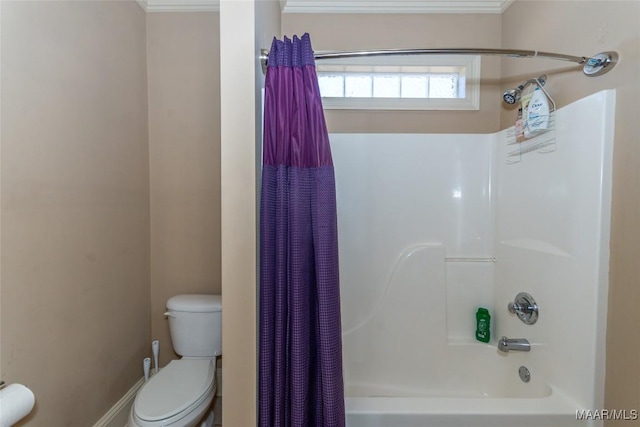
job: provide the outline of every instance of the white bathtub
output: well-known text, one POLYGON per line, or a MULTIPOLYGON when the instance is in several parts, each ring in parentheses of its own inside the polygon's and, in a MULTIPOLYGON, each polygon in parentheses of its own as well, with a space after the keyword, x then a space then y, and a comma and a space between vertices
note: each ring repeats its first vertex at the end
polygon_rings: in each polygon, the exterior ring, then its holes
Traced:
POLYGON ((515 427, 547 427, 596 426, 592 421, 576 421, 576 405, 564 396, 554 390, 549 396, 542 398, 505 398, 429 397, 346 397, 346 427, 515 427))
MULTIPOLYGON (((531 364, 529 354, 511 352, 507 354, 500 353, 492 346, 479 344, 475 345, 447 345, 446 356, 439 365, 425 365, 423 371, 415 374, 421 383, 430 385, 409 387, 397 384, 407 381, 403 378, 394 385, 358 384, 347 381, 345 388, 346 399, 347 427, 548 427, 593 426, 588 421, 576 421, 576 410, 586 409, 543 380, 544 374, 531 364), (523 382, 518 375, 518 369, 522 364, 529 365, 531 380, 527 383, 523 382), (474 360, 469 363, 470 354, 474 360)), ((353 374, 354 367, 350 365, 345 372, 353 374)), ((387 376, 383 383, 394 384, 387 376)), ((354 375, 346 375, 348 379, 354 375)), ((532 351, 540 350, 534 347, 532 351)))

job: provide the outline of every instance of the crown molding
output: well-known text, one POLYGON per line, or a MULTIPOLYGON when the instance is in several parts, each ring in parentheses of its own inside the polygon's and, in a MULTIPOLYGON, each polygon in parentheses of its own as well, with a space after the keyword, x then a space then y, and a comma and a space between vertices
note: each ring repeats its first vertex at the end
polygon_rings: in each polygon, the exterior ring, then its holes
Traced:
POLYGON ((501 14, 514 0, 434 0, 428 1, 420 0, 304 0, 287 0, 283 8, 283 13, 488 13, 501 14))
POLYGON ((135 0, 145 12, 219 12, 220 8, 219 4, 220 0, 135 0))

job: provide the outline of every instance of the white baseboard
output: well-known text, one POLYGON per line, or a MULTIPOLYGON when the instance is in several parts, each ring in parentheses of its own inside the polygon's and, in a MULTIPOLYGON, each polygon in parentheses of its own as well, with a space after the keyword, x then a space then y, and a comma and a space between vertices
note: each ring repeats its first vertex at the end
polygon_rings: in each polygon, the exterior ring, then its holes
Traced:
POLYGON ((138 391, 144 383, 144 377, 143 377, 92 427, 123 427, 127 426, 129 414, 135 397, 138 391))
MULTIPOLYGON (((127 426, 129 414, 135 397, 138 391, 144 383, 144 376, 96 423, 92 427, 125 427, 127 426)), ((216 372, 216 382, 217 380, 216 396, 222 396, 222 369, 217 367, 216 372)))

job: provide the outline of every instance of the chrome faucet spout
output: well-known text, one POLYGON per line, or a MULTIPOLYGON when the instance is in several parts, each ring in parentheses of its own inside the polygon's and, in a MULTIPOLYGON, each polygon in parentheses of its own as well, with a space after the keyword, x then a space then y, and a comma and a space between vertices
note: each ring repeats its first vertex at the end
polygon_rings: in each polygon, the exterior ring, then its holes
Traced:
POLYGON ((530 351, 530 344, 528 340, 522 338, 514 339, 510 339, 504 336, 502 336, 498 342, 498 349, 503 352, 516 351, 522 351, 526 352, 530 351))

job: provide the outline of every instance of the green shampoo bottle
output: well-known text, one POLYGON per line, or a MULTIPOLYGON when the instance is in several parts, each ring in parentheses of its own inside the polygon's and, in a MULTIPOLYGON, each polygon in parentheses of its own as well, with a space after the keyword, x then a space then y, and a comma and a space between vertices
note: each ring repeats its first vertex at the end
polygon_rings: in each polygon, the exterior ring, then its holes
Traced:
POLYGON ((481 342, 488 343, 490 340, 490 319, 491 317, 488 310, 485 308, 479 307, 476 313, 476 339, 481 342))

